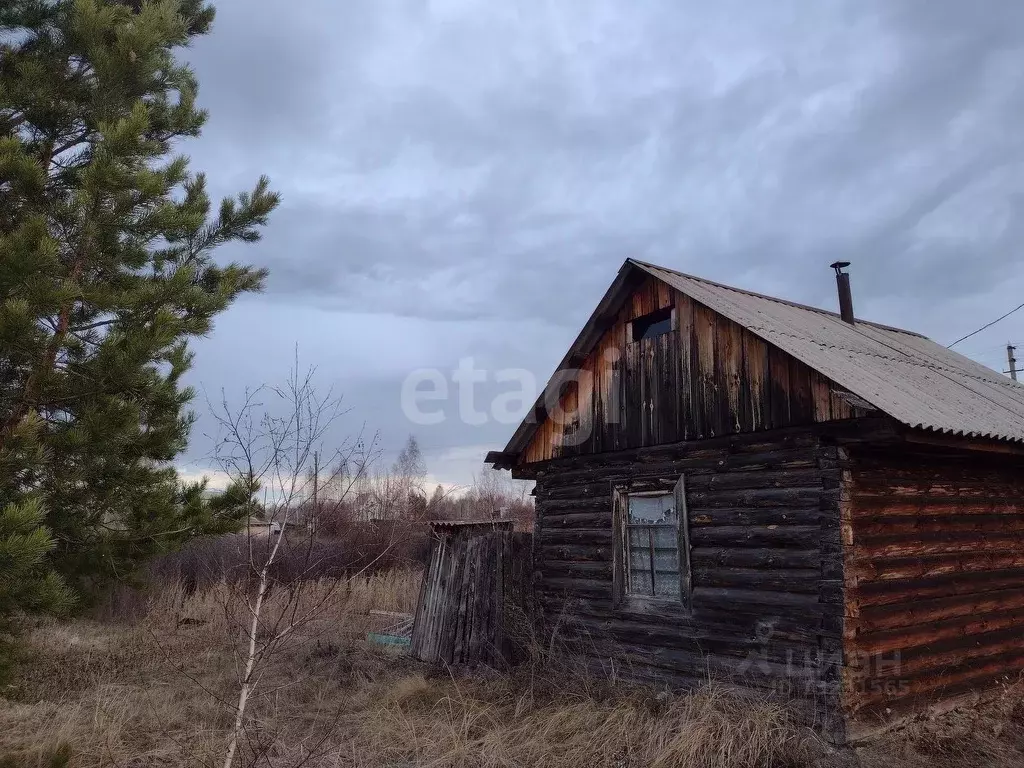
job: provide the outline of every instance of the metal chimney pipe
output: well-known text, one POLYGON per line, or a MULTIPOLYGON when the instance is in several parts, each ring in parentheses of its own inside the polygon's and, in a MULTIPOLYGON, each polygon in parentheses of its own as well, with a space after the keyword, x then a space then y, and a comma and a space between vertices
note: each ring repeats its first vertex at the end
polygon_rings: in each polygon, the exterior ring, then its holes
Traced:
POLYGON ((844 261, 838 261, 829 265, 835 270, 837 283, 841 319, 851 325, 855 323, 852 294, 849 274, 841 270, 850 266, 850 262, 844 261))

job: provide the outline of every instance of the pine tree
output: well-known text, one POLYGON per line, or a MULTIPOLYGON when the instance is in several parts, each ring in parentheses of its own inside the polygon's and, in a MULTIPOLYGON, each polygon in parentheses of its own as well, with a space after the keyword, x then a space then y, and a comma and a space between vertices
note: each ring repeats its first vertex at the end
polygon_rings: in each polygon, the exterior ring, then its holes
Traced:
POLYGON ((201 0, 6 0, 0 8, 0 442, 5 448, 0 474, 0 559, 14 557, 29 586, 25 595, 3 592, 9 575, 0 567, 0 617, 17 608, 57 608, 67 604, 67 583, 78 593, 130 574, 147 558, 197 535, 235 529, 251 508, 252 488, 235 487, 211 499, 203 483, 182 484, 171 463, 185 449, 193 418, 187 407, 194 393, 180 382, 192 361, 188 340, 209 333, 213 319, 243 293, 262 289, 265 271, 235 263, 220 266, 211 258, 215 248, 231 241, 254 242, 279 199, 262 177, 251 191, 223 201, 213 217, 203 175, 189 173, 187 158, 173 154, 179 140, 198 135, 207 115, 195 106, 197 83, 191 70, 175 59, 175 50, 209 30, 214 11, 201 0))
POLYGON ((48 564, 47 557, 55 545, 50 531, 45 525, 39 493, 22 493, 21 489, 32 484, 44 461, 37 433, 41 425, 37 418, 25 418, 0 445, 0 501, 0 521, 0 680, 6 678, 15 655, 19 613, 26 611, 64 612, 74 604, 74 598, 64 581, 48 564))

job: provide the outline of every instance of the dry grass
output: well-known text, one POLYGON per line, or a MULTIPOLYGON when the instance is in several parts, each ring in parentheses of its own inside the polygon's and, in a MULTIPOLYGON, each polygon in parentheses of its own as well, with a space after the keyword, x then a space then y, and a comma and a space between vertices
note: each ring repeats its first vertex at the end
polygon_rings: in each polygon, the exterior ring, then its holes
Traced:
MULTIPOLYGON (((425 562, 429 539, 425 525, 398 521, 376 524, 349 523, 343 530, 344 536, 339 539, 319 535, 313 537, 296 526, 286 535, 270 569, 271 581, 286 584, 320 580, 327 583, 354 572, 373 573, 422 567, 425 562)), ((140 583, 162 589, 169 584, 187 584, 190 591, 205 591, 239 583, 252 575, 252 563, 262 564, 268 557, 275 539, 267 535, 251 537, 242 533, 194 539, 177 551, 158 556, 149 562, 137 578, 140 583)), ((122 583, 111 589, 93 611, 96 616, 108 621, 140 618, 152 613, 148 598, 151 591, 134 584, 122 583)))
MULTIPOLYGON (((1006 733, 980 739, 977 722, 950 753, 942 743, 907 731, 860 750, 858 755, 830 750, 808 731, 793 725, 785 708, 764 700, 742 698, 712 685, 685 697, 594 681, 573 665, 553 665, 540 658, 507 676, 494 674, 471 677, 429 668, 365 642, 366 614, 369 609, 412 611, 418 591, 419 573, 404 569, 346 583, 316 582, 301 597, 302 606, 324 605, 323 613, 283 648, 263 674, 250 714, 240 764, 255 766, 584 766, 588 768, 640 766, 729 767, 858 765, 897 766, 1007 765, 1006 733)), ((230 586, 220 585, 189 597, 170 587, 151 599, 146 617, 134 623, 40 623, 30 635, 34 654, 0 708, 0 754, 17 766, 46 767, 53 751, 66 744, 71 750, 70 766, 215 766, 227 742, 239 670, 237 615, 230 586)), ((1006 728, 1021 728, 1020 692, 1004 706, 1006 728)), ((285 608, 287 592, 271 594, 271 614, 285 608)))
POLYGON ((884 768, 938 768, 942 766, 983 766, 987 768, 1019 768, 1024 765, 1024 679, 1012 684, 1004 685, 995 697, 982 706, 964 706, 938 717, 923 717, 858 749, 864 764, 884 768))

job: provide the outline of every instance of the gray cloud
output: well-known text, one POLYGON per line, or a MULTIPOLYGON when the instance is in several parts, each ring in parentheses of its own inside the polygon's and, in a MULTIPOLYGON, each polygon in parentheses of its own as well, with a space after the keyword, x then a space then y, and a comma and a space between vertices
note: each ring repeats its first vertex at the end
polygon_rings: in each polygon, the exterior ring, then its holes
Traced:
MULTIPOLYGON (((1024 6, 1014 0, 987 3, 984 14, 960 2, 692 3, 549 2, 496 4, 482 0, 373 0, 293 3, 285 14, 267 1, 221 0, 214 33, 189 50, 212 121, 202 139, 186 148, 222 193, 247 185, 258 173, 269 172, 286 199, 261 245, 224 253, 272 268, 262 308, 279 331, 301 341, 329 332, 342 343, 358 315, 359 331, 401 357, 412 345, 385 334, 400 326, 366 320, 373 315, 412 320, 425 336, 461 329, 441 357, 473 353, 548 373, 625 256, 637 256, 720 280, 817 304, 835 303, 827 263, 837 257, 852 260, 860 313, 949 340, 990 319, 993 307, 1012 306, 1024 283, 1017 253, 1024 233, 1024 82, 1024 6), (315 332, 298 320, 297 306, 323 312, 315 332)), ((351 368, 333 370, 396 435, 407 426, 394 416, 395 371, 377 379, 351 368)), ((437 442, 452 446, 501 441, 508 429, 461 427, 437 442)), ((1024 321, 1008 322, 973 351, 989 365, 1001 333, 1024 337, 1024 321)), ((197 379, 211 378, 216 371, 201 349, 197 379)))

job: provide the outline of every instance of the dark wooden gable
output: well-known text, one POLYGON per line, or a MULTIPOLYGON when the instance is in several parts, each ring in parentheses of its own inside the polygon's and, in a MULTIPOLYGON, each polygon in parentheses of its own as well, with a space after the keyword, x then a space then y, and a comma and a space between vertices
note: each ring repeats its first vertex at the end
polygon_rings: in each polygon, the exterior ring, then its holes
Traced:
POLYGON ((817 372, 737 324, 651 276, 646 276, 628 297, 612 323, 580 365, 577 374, 566 383, 557 408, 550 408, 520 458, 521 465, 569 455, 597 453, 850 418, 854 415, 852 406, 837 393, 845 391, 817 372), (652 338, 632 341, 631 322, 668 307, 672 312, 672 330, 652 338))

